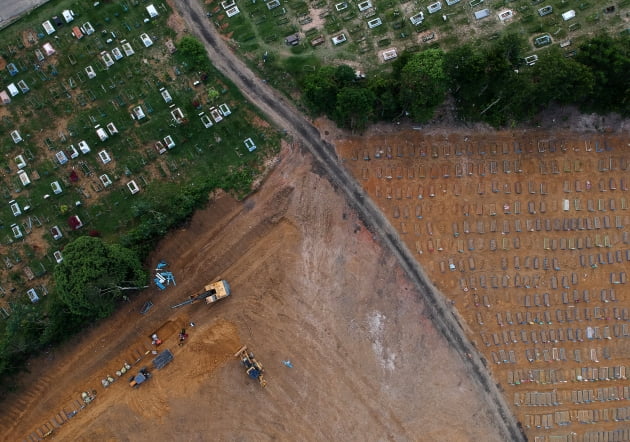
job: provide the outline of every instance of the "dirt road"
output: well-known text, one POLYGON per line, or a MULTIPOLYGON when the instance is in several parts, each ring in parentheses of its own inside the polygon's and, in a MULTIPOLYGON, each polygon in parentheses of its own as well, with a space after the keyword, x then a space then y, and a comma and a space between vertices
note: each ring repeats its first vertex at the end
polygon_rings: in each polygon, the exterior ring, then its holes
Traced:
POLYGON ((487 395, 487 404, 494 404, 497 417, 497 424, 506 439, 515 440, 524 439, 502 395, 492 381, 479 355, 466 337, 465 333, 454 312, 446 303, 444 297, 438 293, 410 252, 400 240, 395 230, 345 169, 340 166, 333 147, 322 141, 319 132, 302 117, 300 113, 280 95, 257 78, 246 65, 234 55, 211 24, 207 20, 198 0, 185 0, 177 3, 177 7, 192 31, 206 46, 209 56, 216 68, 233 81, 245 96, 254 103, 280 128, 288 130, 317 160, 330 180, 344 192, 348 201, 357 211, 365 223, 379 235, 427 300, 433 321, 452 347, 456 349, 462 358, 468 361, 469 370, 487 395))

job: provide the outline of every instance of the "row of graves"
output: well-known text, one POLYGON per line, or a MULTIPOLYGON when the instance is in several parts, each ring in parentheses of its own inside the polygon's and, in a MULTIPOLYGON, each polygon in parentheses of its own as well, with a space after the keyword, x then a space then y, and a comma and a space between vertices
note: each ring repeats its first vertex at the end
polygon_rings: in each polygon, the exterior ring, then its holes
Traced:
MULTIPOLYGON (((440 0, 422 4, 407 0, 393 1, 359 0, 332 1, 320 0, 289 2, 281 0, 247 1, 225 0, 220 3, 211 5, 208 15, 215 18, 215 24, 239 44, 242 50, 247 51, 247 43, 256 39, 270 45, 283 41, 287 46, 302 46, 312 48, 325 47, 337 50, 338 58, 347 58, 350 52, 362 55, 376 54, 376 60, 368 58, 366 62, 386 63, 396 59, 401 51, 416 52, 447 36, 444 32, 451 29, 454 22, 459 27, 469 27, 484 38, 492 39, 497 38, 504 27, 516 22, 531 23, 541 23, 531 35, 530 43, 533 50, 557 43, 565 50, 568 56, 574 53, 569 47, 573 38, 577 37, 582 23, 581 18, 592 24, 601 19, 612 20, 620 13, 614 5, 591 14, 593 6, 585 2, 576 10, 566 6, 556 13, 554 6, 537 1, 525 3, 520 2, 495 9, 484 0, 440 0), (555 32, 540 32, 554 28, 555 32)), ((538 57, 534 56, 527 63, 532 65, 538 57)))
POLYGON ((466 331, 500 386, 530 440, 626 440, 630 430, 630 384, 627 371, 630 366, 630 302, 627 295, 628 267, 630 260, 630 186, 627 138, 619 135, 530 132, 499 132, 490 137, 481 133, 450 133, 446 136, 411 131, 399 137, 388 135, 347 141, 339 148, 346 165, 379 207, 441 293, 441 297, 466 324, 466 331))

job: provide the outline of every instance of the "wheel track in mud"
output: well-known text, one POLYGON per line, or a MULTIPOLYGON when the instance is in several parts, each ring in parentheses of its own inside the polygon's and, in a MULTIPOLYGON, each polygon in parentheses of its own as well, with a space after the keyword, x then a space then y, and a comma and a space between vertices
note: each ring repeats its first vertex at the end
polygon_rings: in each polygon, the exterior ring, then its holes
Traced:
POLYGON ((205 15, 198 0, 182 0, 177 3, 177 8, 189 26, 191 32, 203 42, 214 66, 240 89, 241 93, 279 127, 285 129, 310 152, 333 185, 345 193, 347 201, 357 212, 363 221, 371 230, 379 235, 382 241, 396 257, 408 276, 416 285, 424 297, 424 303, 432 321, 448 342, 458 353, 487 397, 487 403, 496 415, 497 429, 505 440, 522 441, 526 440, 502 393, 492 380, 485 361, 471 344, 456 314, 443 297, 433 285, 419 264, 400 239, 397 232, 362 189, 358 183, 339 163, 332 145, 322 140, 319 131, 305 119, 297 109, 282 96, 258 78, 231 50, 205 15))

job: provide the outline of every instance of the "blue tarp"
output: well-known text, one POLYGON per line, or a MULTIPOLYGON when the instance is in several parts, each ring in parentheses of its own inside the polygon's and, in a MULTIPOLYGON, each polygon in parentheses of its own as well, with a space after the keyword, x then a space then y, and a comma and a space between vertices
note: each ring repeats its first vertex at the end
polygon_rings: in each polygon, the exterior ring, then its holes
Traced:
POLYGON ((145 375, 141 373, 139 373, 135 378, 135 380, 136 384, 140 384, 144 382, 147 379, 145 375))
POLYGON ((162 260, 162 261, 159 262, 157 266, 157 269, 161 269, 169 265, 168 264, 168 263, 162 260))

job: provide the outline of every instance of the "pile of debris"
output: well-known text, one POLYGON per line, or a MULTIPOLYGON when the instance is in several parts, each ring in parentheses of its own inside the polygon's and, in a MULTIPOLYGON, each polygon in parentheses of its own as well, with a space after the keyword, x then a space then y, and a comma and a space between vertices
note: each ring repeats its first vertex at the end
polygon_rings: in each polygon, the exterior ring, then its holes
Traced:
POLYGON ((158 264, 155 270, 156 270, 154 281, 157 287, 161 290, 165 290, 167 286, 171 284, 176 285, 176 283, 172 272, 164 270, 168 265, 168 263, 162 260, 158 264))

